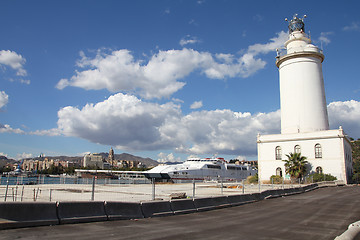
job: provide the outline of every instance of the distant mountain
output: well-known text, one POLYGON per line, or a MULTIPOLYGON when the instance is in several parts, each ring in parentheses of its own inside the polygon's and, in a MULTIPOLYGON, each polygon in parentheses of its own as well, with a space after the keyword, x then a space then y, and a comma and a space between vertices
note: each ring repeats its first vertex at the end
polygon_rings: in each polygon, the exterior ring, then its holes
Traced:
POLYGON ((16 162, 14 159, 9 159, 5 156, 0 156, 0 168, 4 167, 7 163, 11 163, 12 164, 16 162))

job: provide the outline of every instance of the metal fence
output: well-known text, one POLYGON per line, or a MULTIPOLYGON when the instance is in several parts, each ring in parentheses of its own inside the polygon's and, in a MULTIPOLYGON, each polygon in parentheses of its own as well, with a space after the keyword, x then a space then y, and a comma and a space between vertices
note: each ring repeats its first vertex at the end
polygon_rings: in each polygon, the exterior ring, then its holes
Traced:
POLYGON ((243 181, 237 181, 226 182, 221 179, 209 181, 179 181, 174 183, 158 182, 147 179, 143 177, 111 179, 83 178, 70 177, 66 176, 54 177, 39 176, 34 178, 20 177, 4 177, 0 178, 0 201, 43 201, 48 201, 52 202, 57 201, 114 201, 135 202, 157 200, 168 200, 172 198, 195 198, 216 196, 253 193, 271 189, 280 189, 298 187, 312 182, 312 179, 272 181, 263 184, 255 183, 250 184, 243 181))

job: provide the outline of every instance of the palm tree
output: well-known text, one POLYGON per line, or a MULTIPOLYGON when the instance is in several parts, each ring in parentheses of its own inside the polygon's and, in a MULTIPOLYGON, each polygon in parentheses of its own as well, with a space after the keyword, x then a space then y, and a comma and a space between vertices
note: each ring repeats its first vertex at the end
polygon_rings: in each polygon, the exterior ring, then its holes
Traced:
POLYGON ((290 154, 286 154, 286 155, 288 159, 287 160, 283 160, 285 163, 285 169, 286 173, 290 175, 293 178, 302 178, 305 173, 306 173, 308 161, 306 161, 307 157, 303 156, 301 156, 301 153, 288 153, 290 154))

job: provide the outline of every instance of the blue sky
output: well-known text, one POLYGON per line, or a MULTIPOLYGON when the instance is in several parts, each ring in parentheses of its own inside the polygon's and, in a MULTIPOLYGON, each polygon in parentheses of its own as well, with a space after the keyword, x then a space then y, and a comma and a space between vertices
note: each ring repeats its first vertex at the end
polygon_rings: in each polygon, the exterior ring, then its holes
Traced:
POLYGON ((331 128, 338 128, 340 124, 352 138, 360 138, 360 106, 359 55, 360 19, 357 11, 360 7, 359 1, 303 1, 299 2, 279 1, 189 1, 28 1, 0 1, 0 26, 1 32, 0 47, 0 154, 13 158, 37 156, 41 153, 49 156, 62 155, 81 155, 86 152, 107 152, 112 146, 117 154, 125 152, 158 160, 185 160, 190 154, 202 157, 216 155, 229 159, 237 157, 256 159, 256 134, 280 133, 279 94, 278 71, 275 65, 275 48, 281 47, 287 36, 287 24, 283 18, 291 18, 294 13, 306 14, 305 29, 310 34, 314 44, 323 48, 325 56, 323 69, 330 124, 331 128))

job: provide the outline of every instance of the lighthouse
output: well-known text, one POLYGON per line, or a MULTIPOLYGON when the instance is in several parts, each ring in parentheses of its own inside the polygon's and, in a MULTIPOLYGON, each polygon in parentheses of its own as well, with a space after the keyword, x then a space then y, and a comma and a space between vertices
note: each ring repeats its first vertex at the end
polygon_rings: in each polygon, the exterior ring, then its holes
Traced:
POLYGON ((286 20, 288 23, 288 38, 282 50, 278 49, 275 63, 279 71, 280 102, 281 118, 281 134, 263 135, 259 133, 257 138, 258 156, 258 173, 260 181, 264 182, 269 181, 271 176, 276 175, 282 177, 285 181, 291 177, 287 175, 283 160, 287 159, 286 155, 290 153, 301 153, 301 155, 306 157, 309 164, 307 167, 307 176, 316 173, 331 174, 337 178, 340 182, 347 183, 350 181, 352 173, 352 157, 351 142, 340 125, 338 129, 332 130, 329 129, 329 125, 322 67, 323 62, 325 58, 323 51, 316 46, 312 44, 310 36, 305 33, 304 17, 300 18, 295 14, 290 21, 286 20))
POLYGON ((279 69, 280 87, 281 113, 281 134, 292 133, 312 132, 316 131, 329 130, 328 118, 322 70, 322 64, 324 57, 322 50, 312 44, 309 36, 305 32, 305 28, 303 20, 295 15, 293 19, 289 22, 289 38, 284 44, 286 50, 286 54, 282 56, 278 55, 276 58, 276 65, 279 69))

